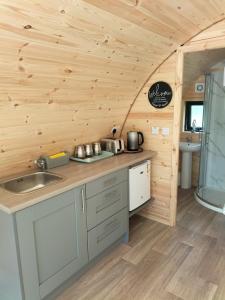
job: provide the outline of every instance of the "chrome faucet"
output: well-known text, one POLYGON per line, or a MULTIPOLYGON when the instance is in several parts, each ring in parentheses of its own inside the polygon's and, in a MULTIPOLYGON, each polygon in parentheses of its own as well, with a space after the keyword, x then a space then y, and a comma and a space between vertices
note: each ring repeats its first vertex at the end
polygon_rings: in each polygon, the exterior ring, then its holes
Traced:
POLYGON ((193 120, 192 124, 192 128, 191 132, 194 133, 196 132, 196 120, 193 120))
POLYGON ((34 164, 38 166, 36 167, 38 167, 42 170, 45 170, 46 168, 46 163, 44 159, 40 158, 36 160, 35 159, 34 164))

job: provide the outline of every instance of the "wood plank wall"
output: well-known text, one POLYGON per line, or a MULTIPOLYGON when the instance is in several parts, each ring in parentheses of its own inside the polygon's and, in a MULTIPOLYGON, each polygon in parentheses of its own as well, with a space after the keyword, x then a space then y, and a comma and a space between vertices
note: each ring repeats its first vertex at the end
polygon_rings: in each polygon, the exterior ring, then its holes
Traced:
POLYGON ((33 162, 40 154, 49 154, 64 150, 72 151, 76 144, 95 141, 109 134, 113 125, 120 126, 132 100, 149 72, 149 66, 156 67, 159 60, 170 48, 166 38, 162 38, 166 45, 162 52, 157 41, 152 41, 153 34, 136 25, 108 13, 83 1, 58 0, 40 1, 32 1, 18 0, 8 1, 0 0, 0 37, 1 41, 0 54, 1 67, 0 72, 0 103, 1 107, 0 128, 0 171, 1 177, 26 170, 34 167, 33 162), (154 62, 151 56, 152 51, 156 51, 158 57, 154 62))
MULTIPOLYGON (((168 82, 172 86, 173 90, 176 84, 175 78, 176 72, 176 52, 161 66, 145 85, 132 108, 125 125, 124 132, 131 129, 140 130, 144 133, 146 140, 144 148, 155 150, 158 152, 157 158, 153 161, 152 168, 152 191, 153 201, 149 206, 142 210, 141 214, 146 217, 168 224, 173 224, 173 218, 175 211, 171 213, 170 207, 174 204, 171 199, 172 189, 173 188, 171 182, 173 169, 172 171, 171 159, 173 151, 172 141, 173 139, 173 117, 177 112, 175 107, 174 111, 174 101, 166 108, 162 110, 157 110, 149 105, 147 95, 148 90, 152 83, 161 80, 168 82), (169 137, 163 137, 161 130, 164 126, 170 128, 170 133, 169 137), (159 127, 160 131, 159 135, 155 136, 151 134, 151 126, 159 127)), ((222 21, 198 35, 184 47, 182 47, 184 52, 198 51, 217 48, 225 48, 225 21, 222 21)), ((194 75, 197 77, 202 73, 199 73, 194 75)))
MULTIPOLYGON (((225 10, 225 2, 214 0, 205 5, 205 0, 179 1, 171 1, 159 0, 155 1, 143 0, 136 1, 130 0, 63 0, 34 1, 22 0, 0 0, 0 65, 0 177, 34 168, 33 161, 41 154, 50 154, 62 150, 72 151, 76 144, 95 141, 109 134, 113 125, 120 127, 119 134, 127 114, 134 99, 139 96, 129 116, 125 129, 135 128, 143 130, 146 136, 146 148, 158 150, 158 156, 153 163, 153 193, 155 200, 151 209, 144 210, 145 215, 166 223, 173 223, 170 211, 171 183, 171 159, 174 109, 173 103, 166 109, 160 112, 150 109, 146 101, 146 93, 151 82, 165 79, 174 87, 176 60, 175 55, 168 59, 150 79, 148 84, 141 89, 148 77, 174 50, 210 25, 224 18, 225 10), (161 133, 156 137, 151 136, 150 125, 164 126, 170 128, 170 137, 163 137, 161 133)), ((191 49, 208 48, 210 44, 220 46, 224 44, 224 24, 215 26, 194 39, 190 45, 191 49)))
POLYGON ((64 149, 71 152, 76 144, 94 141, 109 134, 113 125, 121 126, 133 100, 148 76, 165 58, 181 44, 206 27, 222 18, 225 11, 225 5, 219 0, 213 0, 206 6, 204 0, 194 1, 181 1, 179 6, 175 1, 155 1, 141 0, 137 1, 129 0, 108 1, 98 0, 51 0, 45 1, 9 0, 0 0, 0 62, 1 66, 0 71, 0 171, 1 177, 26 170, 34 167, 33 162, 40 154, 50 154, 64 149))
POLYGON ((167 223, 170 218, 169 214, 171 191, 171 160, 173 122, 174 111, 173 100, 171 104, 164 109, 157 110, 149 104, 147 95, 150 85, 157 81, 165 81, 169 83, 174 91, 175 83, 175 77, 176 55, 174 55, 169 59, 167 60, 151 78, 148 83, 144 87, 128 117, 127 121, 125 125, 124 132, 131 130, 138 130, 143 132, 145 138, 144 149, 149 149, 157 151, 157 157, 152 162, 152 196, 155 198, 152 204, 142 211, 142 215, 149 217, 155 220, 167 223), (162 134, 162 128, 164 127, 169 128, 170 133, 168 137, 164 137, 162 134), (154 135, 150 132, 152 127, 159 127, 159 135, 154 135))

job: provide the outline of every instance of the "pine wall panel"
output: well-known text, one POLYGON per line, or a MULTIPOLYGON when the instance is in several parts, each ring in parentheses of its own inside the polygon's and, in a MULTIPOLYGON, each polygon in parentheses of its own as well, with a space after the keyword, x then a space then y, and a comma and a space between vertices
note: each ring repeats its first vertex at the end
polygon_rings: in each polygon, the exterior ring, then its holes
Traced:
POLYGON ((199 47, 206 48, 213 44, 220 48, 224 43, 224 23, 220 22, 204 32, 205 28, 223 19, 225 11, 225 2, 214 0, 205 5, 205 0, 179 1, 117 0, 62 0, 35 1, 25 0, 0 0, 0 173, 2 177, 34 168, 33 162, 40 154, 51 154, 62 150, 73 151, 75 144, 95 141, 109 134, 113 125, 119 126, 119 136, 127 116, 130 112, 122 134, 130 128, 142 129, 146 137, 145 148, 159 151, 153 163, 153 194, 155 199, 152 209, 146 209, 144 214, 166 223, 171 223, 171 200, 171 155, 174 115, 173 101, 168 108, 160 112, 151 109, 146 99, 146 93, 151 83, 158 80, 168 81, 174 87, 175 81, 176 53, 167 60, 167 57, 182 45, 195 36, 190 46, 193 50, 199 47), (170 137, 164 138, 161 133, 156 137, 152 137, 150 129, 153 125, 170 128, 170 137), (129 110, 137 97, 135 105, 129 110), (200 36, 196 35, 203 30, 200 36))

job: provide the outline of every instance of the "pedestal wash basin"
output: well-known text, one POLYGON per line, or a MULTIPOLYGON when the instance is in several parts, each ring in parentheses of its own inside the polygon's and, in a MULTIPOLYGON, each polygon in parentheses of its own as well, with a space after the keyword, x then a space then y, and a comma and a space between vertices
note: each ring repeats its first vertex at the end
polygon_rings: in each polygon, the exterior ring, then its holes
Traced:
POLYGON ((180 147, 179 147, 181 151, 188 152, 196 152, 200 150, 201 146, 201 144, 200 143, 184 142, 180 142, 180 147))
POLYGON ((182 153, 182 157, 181 176, 181 188, 186 189, 191 188, 192 182, 192 153, 200 151, 201 145, 200 143, 184 142, 180 142, 179 148, 182 153))

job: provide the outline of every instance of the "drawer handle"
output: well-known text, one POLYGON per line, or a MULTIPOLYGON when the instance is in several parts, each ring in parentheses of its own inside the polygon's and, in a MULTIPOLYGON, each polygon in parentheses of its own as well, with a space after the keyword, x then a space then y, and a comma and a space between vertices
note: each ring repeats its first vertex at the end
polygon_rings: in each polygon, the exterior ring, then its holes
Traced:
POLYGON ((99 243, 119 228, 120 228, 120 224, 116 218, 115 220, 114 220, 106 225, 104 229, 104 233, 97 237, 97 243, 99 243))
POLYGON ((118 199, 114 199, 114 201, 109 202, 111 203, 106 203, 102 205, 97 206, 96 211, 96 213, 98 213, 105 209, 106 209, 113 205, 121 200, 121 198, 116 198, 118 199))
POLYGON ((115 190, 111 192, 106 194, 105 197, 106 201, 108 199, 106 198, 114 197, 119 193, 117 192, 119 191, 115 190))
POLYGON ((98 213, 107 208, 111 206, 117 202, 119 202, 121 200, 121 196, 119 192, 118 194, 118 191, 113 191, 113 192, 106 194, 103 200, 104 202, 97 206, 96 209, 96 213, 98 213))
POLYGON ((118 178, 115 177, 111 178, 105 181, 104 183, 104 187, 110 186, 114 184, 117 180, 117 179, 118 178))

